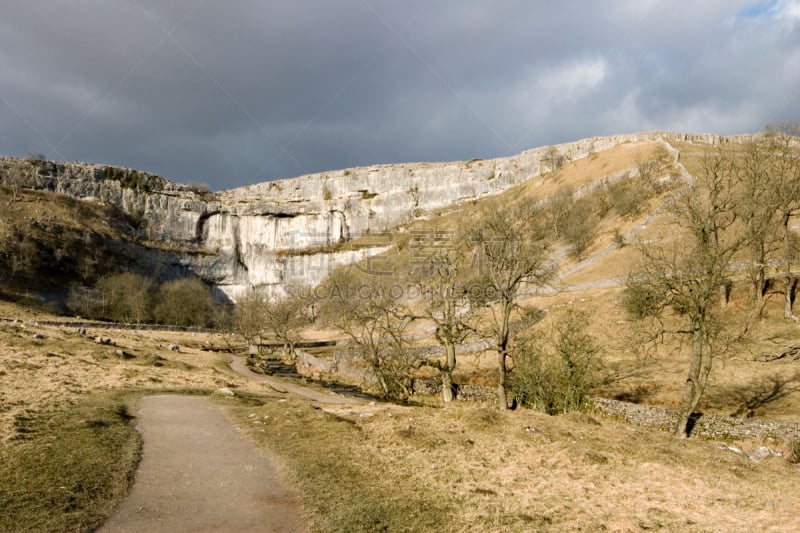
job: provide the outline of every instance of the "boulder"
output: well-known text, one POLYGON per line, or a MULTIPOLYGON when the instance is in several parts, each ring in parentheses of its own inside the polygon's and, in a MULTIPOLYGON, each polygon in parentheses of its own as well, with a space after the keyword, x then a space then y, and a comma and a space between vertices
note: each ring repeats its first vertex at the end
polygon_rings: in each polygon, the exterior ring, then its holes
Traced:
POLYGON ((751 460, 755 462, 759 462, 763 460, 772 455, 770 449, 764 446, 760 446, 748 454, 748 456, 751 460))
POLYGON ((135 357, 135 355, 120 349, 118 349, 113 352, 121 359, 131 359, 135 357))

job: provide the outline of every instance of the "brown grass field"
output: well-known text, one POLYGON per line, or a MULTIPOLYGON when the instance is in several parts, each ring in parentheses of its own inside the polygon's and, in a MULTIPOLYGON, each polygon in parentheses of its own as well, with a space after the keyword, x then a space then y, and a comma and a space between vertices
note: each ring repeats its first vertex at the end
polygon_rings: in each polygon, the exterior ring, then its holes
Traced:
MULTIPOLYGON (((35 321, 58 318, 22 305, 0 301, 0 316, 20 321, 0 320, 0 531, 93 531, 127 492, 142 447, 135 429, 135 399, 154 392, 209 394, 223 385, 236 391, 235 398, 216 398, 247 436, 273 460, 303 500, 306 520, 313 531, 692 531, 800 531, 800 472, 787 443, 756 439, 717 441, 696 437, 677 439, 668 433, 627 424, 593 411, 551 417, 525 408, 500 412, 494 405, 458 402, 445 406, 438 397, 415 396, 406 406, 370 401, 358 406, 319 405, 238 376, 228 368, 229 354, 202 350, 203 346, 241 345, 243 341, 218 334, 91 329, 83 336, 70 326, 38 326, 35 321), (758 463, 745 454, 764 444, 776 453, 758 463), (111 337, 115 346, 96 345, 94 336, 111 337)), ((601 256, 578 271, 556 280, 551 293, 529 296, 522 304, 549 312, 538 328, 546 329, 560 315, 570 309, 586 310, 592 318, 589 330, 602 347, 602 358, 615 377, 594 394, 660 407, 677 407, 688 361, 687 349, 677 337, 665 337, 660 345, 646 344, 642 329, 628 319, 621 305, 622 285, 608 281, 624 279, 636 262, 636 246, 627 245, 601 256)), ((710 385, 700 406, 701 412, 800 422, 800 362, 789 357, 766 363, 761 358, 799 343, 800 324, 782 318, 782 295, 777 287, 768 294, 765 312, 746 336, 715 361, 710 385)), ((505 194, 542 198, 565 185, 576 187, 630 168, 654 152, 655 143, 630 143, 565 166, 556 178, 546 177, 505 194)), ((494 358, 485 354, 461 354, 455 381, 490 384, 494 381, 494 358)), ((639 218, 603 220, 589 257, 610 246, 614 229, 628 231, 665 200, 665 196, 651 199, 639 218)), ((743 327, 747 295, 736 278, 725 326, 733 335, 743 327)), ((414 227, 450 229, 480 205, 434 214, 414 227)), ((636 236, 650 240, 670 233, 666 217, 658 217, 636 236)), ((682 163, 694 171, 703 147, 675 145, 683 151, 682 163)), ((330 339, 332 331, 309 330, 306 339, 330 339)), ((503 194, 486 202, 503 202, 503 194)))
MULTIPOLYGON (((591 413, 551 417, 525 409, 502 413, 492 406, 458 403, 444 407, 437 398, 419 398, 416 405, 317 406, 232 375, 225 365, 227 356, 199 350, 203 342, 225 343, 219 335, 155 332, 89 331, 115 339, 116 347, 100 346, 65 327, 16 327, 0 324, 0 373, 4 476, 0 482, 0 531, 86 531, 98 523, 125 492, 139 445, 127 417, 135 397, 155 391, 206 393, 226 384, 238 392, 235 400, 220 399, 249 437, 273 458, 303 498, 308 521, 316 531, 556 531, 591 530, 634 531, 649 529, 712 531, 757 530, 790 531, 800 527, 797 499, 800 471, 784 457, 772 457, 757 463, 724 447, 723 443, 699 439, 679 440, 666 433, 639 428, 591 413), (75 438, 91 454, 74 457, 75 438), (122 361, 113 352, 120 348, 136 357, 122 361), (167 350, 171 343, 181 344, 180 353, 167 350), (97 464, 114 465, 96 473, 97 464), (58 489, 70 481, 69 493, 58 489)), ((623 343, 607 352, 609 362, 644 370, 601 391, 610 396, 638 391, 643 403, 669 406, 675 402, 685 363, 681 355, 628 357, 623 343)), ((742 393, 775 375, 793 376, 795 363, 764 364, 733 357, 718 364, 705 406, 711 412, 735 412, 742 393)), ((617 289, 582 294, 564 293, 535 299, 536 304, 556 311, 574 305, 588 306, 623 331, 622 314, 614 311, 617 289)), ((793 392, 757 408, 756 415, 797 421, 800 395, 793 392)), ((796 325, 765 320, 773 338, 790 337, 796 325)), ((1 315, 36 319, 31 312, 5 303, 1 315)), ((461 375, 474 374, 477 367, 492 368, 488 357, 475 366, 465 357, 461 375)), ((617 335, 596 322, 592 331, 607 343, 617 335)), ((724 442, 748 452, 764 442, 724 442)), ((786 448, 767 441, 770 448, 787 454, 786 448)))

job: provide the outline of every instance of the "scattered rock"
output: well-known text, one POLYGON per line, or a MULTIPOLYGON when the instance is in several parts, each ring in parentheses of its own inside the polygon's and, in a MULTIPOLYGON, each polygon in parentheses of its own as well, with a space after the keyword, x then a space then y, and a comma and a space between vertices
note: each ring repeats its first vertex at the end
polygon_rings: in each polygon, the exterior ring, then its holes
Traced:
POLYGON ((112 339, 104 337, 95 337, 94 342, 101 345, 115 345, 115 344, 112 340, 112 339))
POLYGON ((180 346, 177 344, 170 344, 168 348, 170 352, 180 352, 180 346))
POLYGON ((45 338, 41 333, 34 333, 32 336, 32 338, 37 340, 41 340, 45 338))
POLYGON ((766 446, 761 446, 752 451, 748 456, 751 460, 755 462, 759 462, 768 457, 772 455, 772 452, 766 446))
POLYGON ((227 387, 221 387, 214 392, 214 394, 221 395, 221 396, 234 397, 235 395, 234 391, 227 387))
POLYGON ((122 359, 131 359, 135 357, 135 355, 120 349, 118 349, 114 351, 115 355, 122 359))
POLYGON ((79 335, 84 336, 87 334, 86 329, 83 327, 79 327, 76 331, 79 335))
POLYGON ((366 418, 373 417, 374 415, 374 414, 369 412, 365 412, 358 415, 362 418, 366 418))
POLYGON ((728 451, 741 455, 745 453, 740 449, 736 447, 723 444, 718 446, 719 449, 728 451))

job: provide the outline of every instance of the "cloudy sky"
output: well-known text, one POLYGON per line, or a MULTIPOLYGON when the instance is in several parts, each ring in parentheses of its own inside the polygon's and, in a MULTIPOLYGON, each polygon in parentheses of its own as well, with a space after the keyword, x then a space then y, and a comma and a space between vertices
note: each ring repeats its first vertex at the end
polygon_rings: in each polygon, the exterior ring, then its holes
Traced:
POLYGON ((489 158, 513 154, 528 148, 598 135, 659 129, 728 134, 758 131, 768 122, 800 119, 800 0, 633 0, 595 1, 495 0, 25 0, 5 0, 0 8, 0 154, 22 156, 39 151, 51 159, 88 161, 135 167, 181 181, 205 182, 218 189, 326 170, 379 163, 489 158))

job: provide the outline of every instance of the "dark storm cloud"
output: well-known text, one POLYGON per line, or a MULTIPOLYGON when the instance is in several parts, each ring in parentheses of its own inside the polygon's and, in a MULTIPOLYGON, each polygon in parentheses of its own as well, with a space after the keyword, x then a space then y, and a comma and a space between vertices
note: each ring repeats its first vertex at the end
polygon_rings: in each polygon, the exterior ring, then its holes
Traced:
POLYGON ((649 0, 594 2, 467 1, 313 0, 277 1, 29 0, 5 2, 0 18, 0 153, 22 155, 29 151, 45 152, 51 158, 95 161, 143 168, 179 180, 205 181, 218 188, 336 168, 385 162, 463 159, 507 155, 535 146, 595 135, 655 129, 734 133, 759 130, 769 121, 800 118, 800 9, 797 0, 676 2, 649 0))

